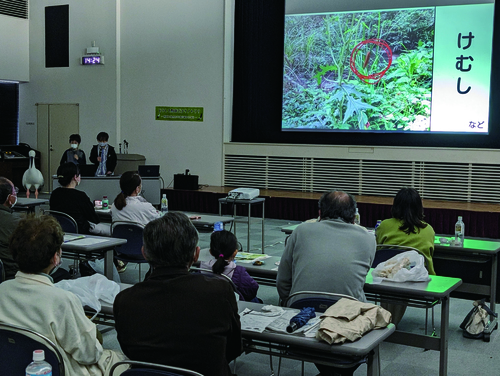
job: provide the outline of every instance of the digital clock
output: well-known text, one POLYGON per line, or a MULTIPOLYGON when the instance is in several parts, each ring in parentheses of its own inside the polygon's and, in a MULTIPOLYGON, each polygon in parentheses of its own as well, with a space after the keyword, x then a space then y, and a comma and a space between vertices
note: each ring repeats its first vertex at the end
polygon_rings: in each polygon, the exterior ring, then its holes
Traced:
POLYGON ((99 55, 95 55, 97 56, 83 56, 81 62, 82 65, 103 65, 104 63, 104 57, 99 55))

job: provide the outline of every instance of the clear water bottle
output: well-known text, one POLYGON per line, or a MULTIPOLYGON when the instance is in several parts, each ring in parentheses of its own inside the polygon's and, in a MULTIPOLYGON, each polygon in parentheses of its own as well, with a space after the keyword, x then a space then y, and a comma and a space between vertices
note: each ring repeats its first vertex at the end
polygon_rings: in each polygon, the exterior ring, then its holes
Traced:
POLYGON ((358 208, 356 208, 355 216, 354 221, 355 224, 360 225, 360 216, 358 208))
POLYGON ((464 243, 465 224, 464 223, 462 219, 462 216, 458 216, 458 220, 455 225, 455 244, 459 245, 463 245, 464 243))
POLYGON ((102 209, 108 209, 109 207, 109 201, 107 197, 108 196, 103 196, 102 203, 102 209))
POLYGON ((168 212, 168 200, 165 193, 164 195, 163 193, 161 201, 161 212, 164 214, 168 212))
POLYGON ((377 220, 376 224, 374 229, 376 230, 380 224, 381 224, 382 220, 377 220))
POLYGON ((35 376, 41 375, 48 376, 52 376, 52 368, 49 363, 45 361, 45 356, 43 350, 35 350, 33 353, 33 361, 27 367, 25 371, 27 376, 35 376))

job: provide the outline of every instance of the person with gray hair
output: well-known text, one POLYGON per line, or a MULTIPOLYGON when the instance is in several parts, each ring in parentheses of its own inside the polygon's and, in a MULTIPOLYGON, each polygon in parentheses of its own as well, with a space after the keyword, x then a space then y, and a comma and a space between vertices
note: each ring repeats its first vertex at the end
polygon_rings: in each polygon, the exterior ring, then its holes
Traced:
POLYGON ((229 281, 198 273, 189 274, 189 268, 199 258, 198 233, 185 213, 168 212, 161 218, 149 222, 144 229, 142 253, 151 267, 151 273, 145 280, 119 293, 116 298, 113 307, 118 341, 124 353, 132 360, 144 361, 186 368, 201 373, 206 376, 227 376, 232 375, 227 364, 242 353, 241 328, 235 294, 229 281))
MULTIPOLYGON (((296 299, 288 297, 294 293, 301 291, 328 292, 349 295, 361 301, 366 301, 363 290, 365 279, 374 259, 376 248, 375 236, 362 227, 354 224, 354 220, 356 209, 356 202, 353 196, 340 190, 333 190, 323 194, 319 201, 319 218, 317 222, 304 223, 297 227, 288 239, 280 263, 277 276, 277 288, 282 304, 288 306, 296 299)), ((355 368, 341 370, 316 364, 322 375, 352 375, 355 368)))

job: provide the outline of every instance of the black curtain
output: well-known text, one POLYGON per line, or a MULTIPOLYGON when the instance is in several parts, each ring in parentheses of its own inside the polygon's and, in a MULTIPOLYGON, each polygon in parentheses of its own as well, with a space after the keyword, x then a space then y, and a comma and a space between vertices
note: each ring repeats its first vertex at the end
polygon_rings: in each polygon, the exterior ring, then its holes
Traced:
POLYGON ((235 9, 233 104, 232 131, 232 141, 259 142, 258 133, 265 129, 280 127, 281 123, 284 30, 285 0, 236 0, 235 9))
POLYGON ((18 145, 18 132, 19 110, 19 83, 0 83, 0 145, 18 145))

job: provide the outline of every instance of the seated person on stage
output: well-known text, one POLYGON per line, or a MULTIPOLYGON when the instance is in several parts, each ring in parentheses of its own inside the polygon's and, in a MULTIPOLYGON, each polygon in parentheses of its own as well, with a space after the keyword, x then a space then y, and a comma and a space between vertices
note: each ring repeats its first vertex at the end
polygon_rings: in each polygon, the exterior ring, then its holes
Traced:
MULTIPOLYGON (((279 267, 277 277, 277 289, 282 303, 289 306, 292 301, 287 301, 288 297, 295 292, 304 291, 329 292, 349 295, 363 302, 367 301, 363 289, 365 282, 366 276, 369 271, 375 255, 376 247, 375 237, 363 227, 354 224, 356 205, 354 197, 347 193, 340 191, 331 191, 323 194, 319 201, 319 221, 299 225, 288 239, 279 267)), ((357 367, 341 369, 315 364, 322 375, 351 375, 357 367)))
POLYGON ((160 217, 160 213, 155 209, 151 203, 147 202, 145 198, 139 195, 142 190, 142 179, 138 173, 131 171, 126 171, 120 178, 120 186, 121 192, 117 195, 111 208, 112 222, 121 221, 125 221, 136 222, 145 226, 149 222, 160 217))
POLYGON ((244 267, 236 265, 234 261, 235 257, 238 252, 238 244, 236 236, 232 233, 225 230, 212 232, 210 240, 210 253, 215 259, 208 261, 202 261, 199 267, 206 269, 210 269, 217 274, 223 274, 231 278, 238 290, 240 296, 240 300, 259 302, 259 299, 256 297, 259 286, 257 282, 250 276, 244 267))
POLYGON ((110 236, 110 226, 107 224, 101 224, 98 216, 96 213, 93 205, 86 193, 75 189, 80 183, 81 178, 78 166, 70 162, 59 166, 57 173, 58 181, 61 187, 55 189, 51 194, 49 202, 50 210, 60 211, 69 215, 77 222, 79 234, 92 234, 110 236))
POLYGON ((18 190, 11 181, 3 177, 0 177, 0 203, 2 203, 0 206, 0 258, 3 263, 6 279, 14 279, 15 273, 19 270, 8 247, 9 239, 21 219, 21 213, 11 211, 17 200, 17 194, 18 190))
POLYGON ((112 175, 116 167, 117 161, 117 156, 115 151, 113 147, 108 144, 109 136, 106 132, 100 132, 97 136, 98 145, 94 145, 91 150, 90 161, 98 166, 96 171, 95 176, 101 176, 112 175))
POLYGON ((73 134, 69 136, 70 148, 66 150, 63 154, 61 159, 60 164, 61 165, 65 163, 70 162, 81 165, 86 165, 86 159, 85 152, 79 148, 81 142, 81 138, 79 134, 73 134))
POLYGON ((132 360, 151 362, 190 369, 206 376, 225 376, 231 374, 227 364, 242 353, 241 331, 237 303, 232 286, 228 281, 199 273, 189 273, 190 266, 197 261, 200 250, 198 246, 198 233, 188 217, 182 213, 168 212, 161 218, 152 221, 145 226, 143 237, 143 253, 152 268, 150 277, 119 293, 114 302, 114 315, 117 338, 124 353, 132 360))
POLYGON ((20 269, 14 279, 0 284, 0 321, 6 323, 31 329, 47 337, 55 343, 62 355, 67 375, 107 375, 111 366, 118 361, 125 359, 123 354, 102 348, 96 326, 85 316, 81 301, 72 293, 55 287, 49 274, 61 264, 61 245, 63 241, 63 232, 57 221, 51 216, 38 217, 30 216, 21 221, 13 233, 9 245, 12 254, 20 269))
POLYGON ((425 261, 425 265, 430 275, 435 275, 433 264, 434 243, 435 233, 433 229, 430 225, 423 221, 424 216, 422 200, 417 191, 413 188, 402 188, 397 194, 394 200, 391 210, 392 218, 382 221, 376 230, 376 236, 377 244, 381 244, 398 245, 412 247, 418 250, 424 257, 425 261))

